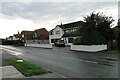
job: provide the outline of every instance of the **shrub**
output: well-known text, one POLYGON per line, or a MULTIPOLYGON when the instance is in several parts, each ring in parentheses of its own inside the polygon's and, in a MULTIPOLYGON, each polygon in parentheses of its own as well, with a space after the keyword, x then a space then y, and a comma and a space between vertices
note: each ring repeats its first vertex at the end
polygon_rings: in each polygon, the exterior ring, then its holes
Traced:
POLYGON ((80 43, 80 41, 81 37, 80 36, 76 37, 73 41, 74 46, 75 45, 79 45, 80 43))
POLYGON ((85 45, 95 45, 106 44, 107 42, 103 35, 99 32, 95 30, 86 30, 86 31, 82 36, 80 44, 85 45))

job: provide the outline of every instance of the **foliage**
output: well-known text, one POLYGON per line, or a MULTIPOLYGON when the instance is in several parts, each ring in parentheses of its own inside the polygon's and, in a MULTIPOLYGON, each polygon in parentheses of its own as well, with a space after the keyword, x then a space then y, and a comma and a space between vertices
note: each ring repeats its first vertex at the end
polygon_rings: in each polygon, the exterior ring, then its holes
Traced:
POLYGON ((22 62, 18 62, 15 60, 6 60, 8 63, 16 67, 23 75, 28 76, 36 75, 46 73, 50 72, 34 64, 32 64, 28 62, 24 61, 22 62))
POLYGON ((77 37, 73 40, 73 44, 76 45, 80 45, 80 41, 81 37, 79 36, 77 37))
POLYGON ((86 45, 95 45, 106 44, 107 42, 103 35, 102 36, 99 32, 92 30, 93 31, 86 30, 86 31, 83 35, 81 39, 81 43, 79 44, 86 45))
POLYGON ((113 28, 114 32, 114 40, 116 40, 118 45, 119 46, 117 46, 119 50, 120 48, 120 27, 117 26, 113 28))
POLYGON ((82 34, 81 43, 82 44, 87 45, 100 44, 104 44, 113 39, 113 30, 111 28, 111 24, 114 20, 113 21, 112 17, 109 17, 102 14, 104 13, 99 14, 101 13, 96 13, 96 14, 92 12, 91 14, 84 17, 84 26, 80 28, 79 32, 82 34))
POLYGON ((24 43, 20 40, 3 40, 2 43, 2 45, 23 45, 24 43))

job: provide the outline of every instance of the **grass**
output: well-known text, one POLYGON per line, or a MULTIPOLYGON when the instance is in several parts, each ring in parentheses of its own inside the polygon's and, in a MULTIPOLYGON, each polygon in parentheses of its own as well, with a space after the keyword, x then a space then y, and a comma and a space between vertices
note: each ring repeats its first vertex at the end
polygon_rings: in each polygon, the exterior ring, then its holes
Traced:
POLYGON ((17 60, 11 60, 10 59, 6 60, 7 62, 15 67, 17 68, 15 69, 17 69, 25 76, 30 76, 43 74, 48 73, 52 72, 50 71, 48 71, 44 69, 43 68, 38 66, 34 64, 32 64, 26 61, 20 62, 15 61, 17 60))
POLYGON ((109 53, 120 53, 120 50, 110 50, 109 53))

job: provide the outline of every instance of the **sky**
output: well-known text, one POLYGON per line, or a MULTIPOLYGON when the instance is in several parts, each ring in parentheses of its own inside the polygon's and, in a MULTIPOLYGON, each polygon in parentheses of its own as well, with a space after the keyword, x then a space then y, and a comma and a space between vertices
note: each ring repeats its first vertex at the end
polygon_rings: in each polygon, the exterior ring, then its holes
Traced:
POLYGON ((66 24, 72 22, 83 20, 83 16, 89 15, 92 12, 102 12, 107 16, 112 16, 115 21, 114 21, 113 25, 114 27, 117 23, 118 17, 118 2, 91 2, 93 1, 85 2, 46 2, 39 2, 35 1, 27 2, 24 1, 18 2, 13 1, 9 2, 6 0, 7 1, 3 1, 0 5, 0 27, 1 25, 0 34, 0 38, 5 38, 13 35, 18 33, 18 31, 20 32, 23 30, 30 30, 32 31, 36 29, 43 28, 43 27, 47 29, 49 31, 54 28, 55 28, 56 25, 62 24, 66 24))

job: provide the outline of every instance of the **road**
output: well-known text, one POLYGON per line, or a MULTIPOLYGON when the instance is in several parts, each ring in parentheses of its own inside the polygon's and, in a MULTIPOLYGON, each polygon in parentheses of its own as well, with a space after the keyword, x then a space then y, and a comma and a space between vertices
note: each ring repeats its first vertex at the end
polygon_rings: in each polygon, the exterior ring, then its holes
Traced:
POLYGON ((52 49, 35 48, 29 47, 22 47, 6 46, 2 46, 2 50, 3 49, 10 52, 11 54, 16 55, 21 58, 25 60, 29 61, 33 63, 41 66, 54 72, 59 74, 60 75, 65 78, 118 78, 118 62, 117 58, 118 58, 116 54, 109 54, 105 52, 92 53, 80 52, 72 51, 68 48, 70 47, 61 48, 63 47, 55 47, 52 49))

